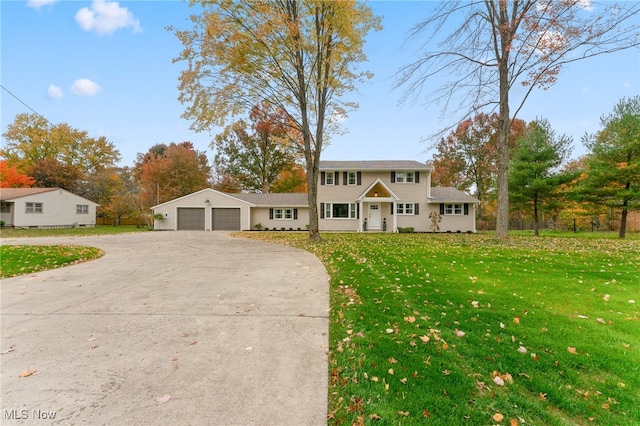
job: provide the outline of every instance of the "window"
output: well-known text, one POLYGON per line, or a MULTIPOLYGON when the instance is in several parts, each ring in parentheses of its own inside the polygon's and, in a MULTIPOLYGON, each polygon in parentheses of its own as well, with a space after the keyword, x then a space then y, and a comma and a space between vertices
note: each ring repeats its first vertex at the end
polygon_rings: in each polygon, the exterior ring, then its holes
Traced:
POLYGON ((414 172, 406 172, 406 180, 405 178, 406 183, 414 183, 414 172))
POLYGON ((398 203, 397 206, 396 210, 397 214, 402 215, 414 215, 414 204, 412 203, 398 203))
POLYGON ((396 172, 395 175, 395 182, 398 183, 404 183, 404 173, 402 172, 396 172))
POLYGON ((0 212, 3 213, 10 213, 11 211, 11 205, 7 203, 4 203, 0 204, 0 212))
POLYGON ((325 184, 328 185, 335 185, 334 177, 334 173, 332 172, 327 172, 325 175, 325 184))
POLYGON ((43 211, 43 203, 27 202, 26 205, 26 213, 42 213, 43 211))
POLYGON ((350 185, 356 185, 357 183, 357 176, 356 172, 348 172, 347 175, 347 184, 350 185))
POLYGON ((463 204, 445 204, 444 207, 444 214, 451 215, 462 215, 463 213, 463 204))
POLYGON ((324 203, 324 218, 332 218, 353 219, 357 217, 357 208, 355 203, 324 203))
POLYGON ((289 208, 275 208, 277 209, 273 209, 273 218, 276 220, 292 220, 294 217, 293 209, 289 208))
POLYGON ((89 212, 89 206, 87 205, 76 205, 76 214, 88 214, 89 212))

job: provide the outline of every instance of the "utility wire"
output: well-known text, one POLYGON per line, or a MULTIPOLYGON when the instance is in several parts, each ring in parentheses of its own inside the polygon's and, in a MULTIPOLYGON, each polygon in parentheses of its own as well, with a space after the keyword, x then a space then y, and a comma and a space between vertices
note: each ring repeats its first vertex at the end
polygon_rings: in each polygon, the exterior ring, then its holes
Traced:
POLYGON ((4 85, 0 84, 0 87, 4 90, 10 95, 30 110, 37 115, 43 119, 50 125, 55 127, 48 119, 34 109, 4 86, 4 85))

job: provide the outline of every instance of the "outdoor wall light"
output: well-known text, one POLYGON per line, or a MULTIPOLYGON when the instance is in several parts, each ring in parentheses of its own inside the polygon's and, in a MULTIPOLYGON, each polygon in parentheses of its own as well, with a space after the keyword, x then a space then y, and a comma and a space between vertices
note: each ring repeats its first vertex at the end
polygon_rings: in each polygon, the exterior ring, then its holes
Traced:
POLYGON ((208 198, 206 198, 204 202, 205 204, 209 204, 210 202, 208 198))
POLYGON ((378 193, 376 190, 374 193, 374 197, 378 197, 378 193))

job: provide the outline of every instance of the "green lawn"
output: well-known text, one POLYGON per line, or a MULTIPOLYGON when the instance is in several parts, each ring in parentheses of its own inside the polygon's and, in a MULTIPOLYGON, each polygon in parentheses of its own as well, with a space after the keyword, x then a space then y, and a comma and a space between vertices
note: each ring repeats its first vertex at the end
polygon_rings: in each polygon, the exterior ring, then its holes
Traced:
POLYGON ((28 274, 40 271, 51 269, 95 259, 105 254, 100 250, 96 248, 90 247, 59 245, 46 246, 42 245, 4 245, 0 247, 0 278, 4 278, 28 274))
POLYGON ((329 360, 329 424, 538 425, 594 424, 601 425, 640 425, 640 239, 598 238, 585 234, 544 236, 514 235, 508 244, 498 241, 488 234, 322 234, 323 242, 309 245, 306 233, 250 232, 243 235, 302 247, 320 256, 331 277, 330 349, 329 360))
POLYGON ((147 227, 123 226, 98 225, 92 228, 88 227, 84 228, 70 228, 48 229, 24 229, 0 228, 0 238, 42 237, 59 236, 77 236, 100 235, 139 232, 147 232, 147 227))

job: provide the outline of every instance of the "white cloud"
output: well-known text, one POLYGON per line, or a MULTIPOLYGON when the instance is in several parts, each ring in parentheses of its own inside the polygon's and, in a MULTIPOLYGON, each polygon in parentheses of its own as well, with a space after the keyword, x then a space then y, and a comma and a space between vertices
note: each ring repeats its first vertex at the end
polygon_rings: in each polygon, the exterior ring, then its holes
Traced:
POLYGON ((57 2, 59 0, 30 0, 27 2, 27 6, 33 8, 37 10, 44 6, 49 5, 51 5, 57 2))
POLYGON ((63 97, 64 96, 63 92, 61 88, 52 84, 51 84, 48 89, 48 96, 53 99, 59 99, 63 97))
POLYGON ((120 7, 119 2, 111 2, 103 0, 94 0, 90 8, 86 7, 82 8, 76 13, 75 18, 79 25, 86 31, 95 31, 100 34, 112 34, 119 29, 124 28, 131 27, 134 33, 142 31, 139 20, 135 19, 132 13, 125 7, 120 7))
POLYGON ((83 96, 92 96, 96 94, 101 89, 98 84, 88 79, 82 78, 75 81, 71 87, 71 92, 76 95, 83 96))

